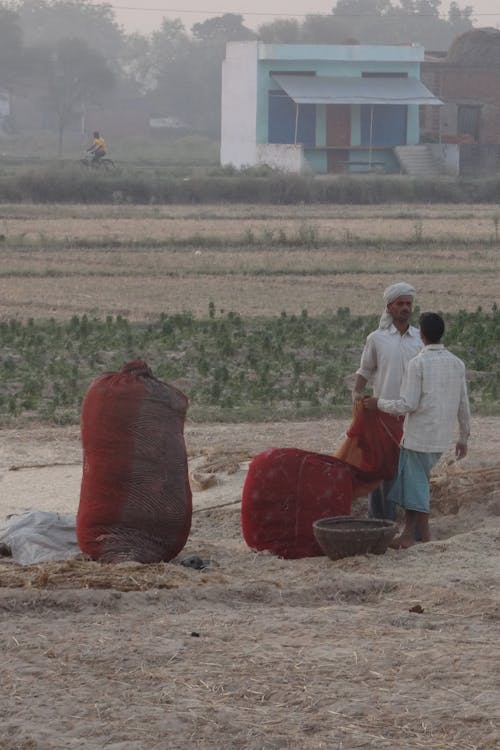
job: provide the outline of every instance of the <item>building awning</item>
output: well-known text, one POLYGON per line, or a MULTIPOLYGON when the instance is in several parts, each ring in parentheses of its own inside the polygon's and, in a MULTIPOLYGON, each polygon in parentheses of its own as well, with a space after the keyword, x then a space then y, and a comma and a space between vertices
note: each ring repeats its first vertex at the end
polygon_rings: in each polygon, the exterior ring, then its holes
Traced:
POLYGON ((272 76, 277 83, 288 95, 292 100, 299 104, 374 104, 395 105, 408 104, 443 105, 442 101, 435 97, 419 80, 414 78, 370 77, 329 77, 309 75, 281 75, 277 74, 272 76))

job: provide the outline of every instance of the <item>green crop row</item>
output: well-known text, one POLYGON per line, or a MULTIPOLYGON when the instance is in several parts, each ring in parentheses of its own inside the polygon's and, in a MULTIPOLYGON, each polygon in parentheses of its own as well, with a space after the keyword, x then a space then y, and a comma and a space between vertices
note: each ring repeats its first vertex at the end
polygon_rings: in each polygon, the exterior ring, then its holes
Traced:
MULTIPOLYGON (((348 412, 350 399, 346 378, 356 370, 366 334, 376 326, 377 318, 373 316, 352 316, 348 308, 340 308, 335 314, 312 318, 305 309, 300 316, 286 315, 264 319, 246 319, 234 313, 218 314, 212 303, 205 319, 196 319, 191 314, 163 315, 155 322, 133 323, 120 316, 103 319, 76 316, 65 322, 12 320, 0 323, 0 424, 31 419, 57 423, 74 423, 78 422, 82 400, 92 379, 104 372, 120 369, 124 362, 137 358, 144 359, 161 380, 181 383, 191 401, 189 416, 195 420, 274 420, 348 412)), ((500 313, 494 308, 489 312, 459 313, 447 316, 446 342, 450 349, 463 358, 470 372, 470 391, 472 407, 477 411, 498 412, 500 404, 500 313)))

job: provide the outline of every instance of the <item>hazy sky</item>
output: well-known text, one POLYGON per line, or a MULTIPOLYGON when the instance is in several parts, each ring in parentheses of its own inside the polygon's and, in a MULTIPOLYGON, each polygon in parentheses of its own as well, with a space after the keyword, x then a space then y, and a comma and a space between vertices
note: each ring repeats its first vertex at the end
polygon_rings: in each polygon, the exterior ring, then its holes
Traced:
MULTIPOLYGON (((305 0, 153 0, 110 0, 110 4, 114 7, 117 20, 128 32, 137 31, 148 33, 160 27, 162 18, 180 18, 188 30, 195 23, 226 13, 237 13, 242 15, 247 26, 253 28, 279 17, 302 17, 307 13, 330 13, 335 0, 313 0, 309 3, 305 0)), ((457 0, 460 8, 471 4, 475 11, 476 26, 492 26, 500 28, 500 0, 457 0)), ((441 12, 445 13, 449 5, 448 0, 442 0, 441 12)), ((95 4, 101 4, 96 0, 95 4)))

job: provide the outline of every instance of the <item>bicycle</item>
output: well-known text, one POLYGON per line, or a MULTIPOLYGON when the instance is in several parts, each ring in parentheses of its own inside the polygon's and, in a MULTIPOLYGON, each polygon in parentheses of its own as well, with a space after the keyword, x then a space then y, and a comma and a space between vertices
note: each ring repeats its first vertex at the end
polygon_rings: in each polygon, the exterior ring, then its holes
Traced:
POLYGON ((94 161, 90 155, 80 159, 80 164, 85 167, 89 169, 100 169, 106 171, 113 170, 116 166, 115 162, 109 157, 103 157, 99 159, 94 161))

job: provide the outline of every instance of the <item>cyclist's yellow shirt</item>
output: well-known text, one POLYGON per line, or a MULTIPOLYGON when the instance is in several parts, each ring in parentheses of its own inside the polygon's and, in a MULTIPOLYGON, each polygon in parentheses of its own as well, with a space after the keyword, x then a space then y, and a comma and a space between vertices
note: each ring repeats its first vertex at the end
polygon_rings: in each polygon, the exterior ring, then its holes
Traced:
POLYGON ((95 138, 93 141, 93 146, 97 149, 101 149, 105 151, 107 151, 107 147, 104 138, 100 137, 99 138, 95 138))

